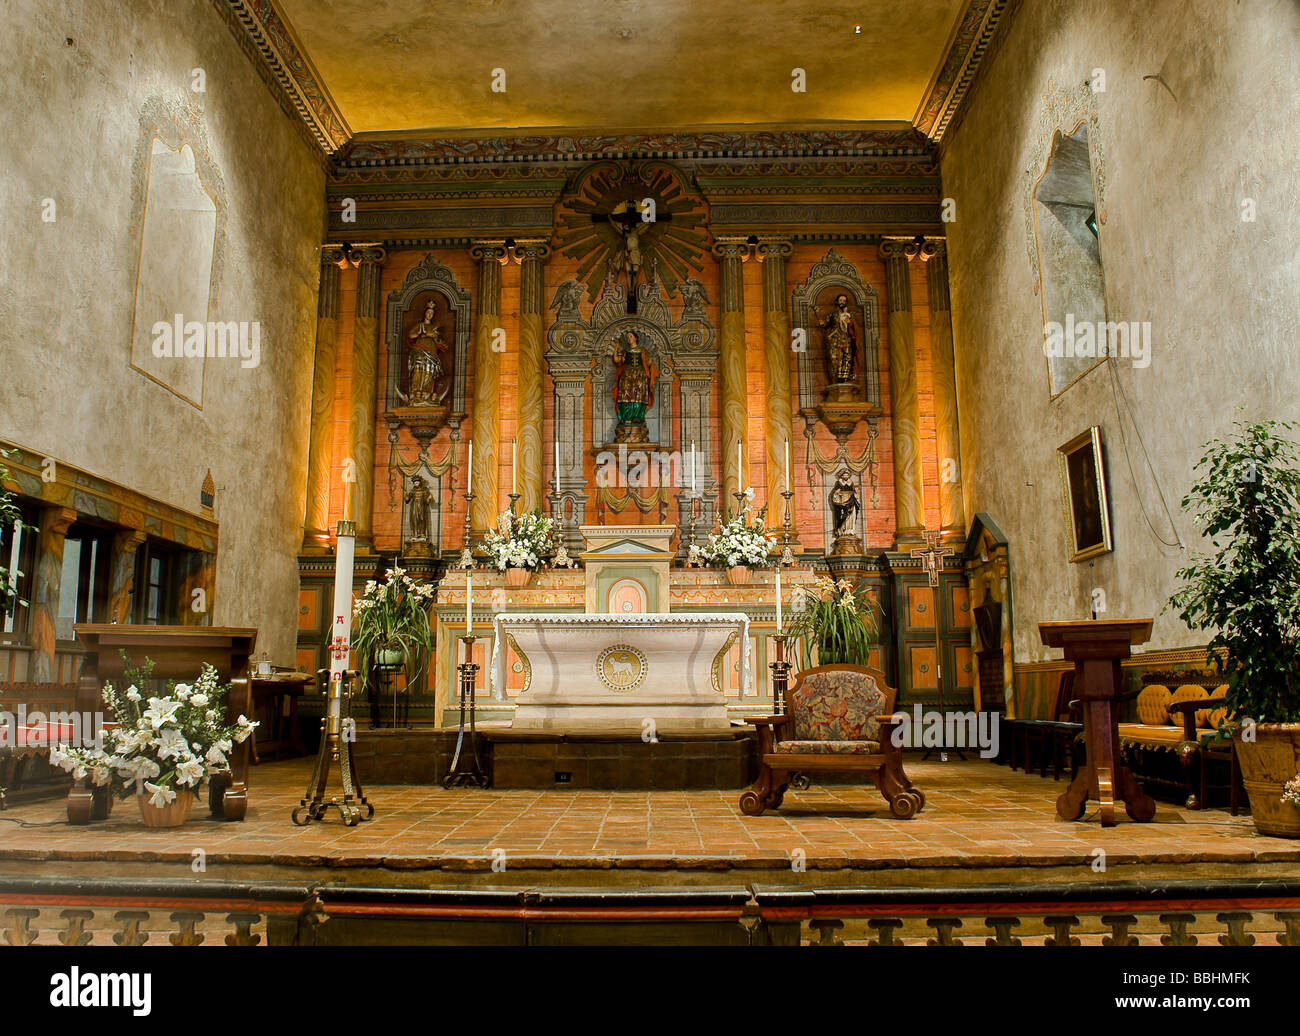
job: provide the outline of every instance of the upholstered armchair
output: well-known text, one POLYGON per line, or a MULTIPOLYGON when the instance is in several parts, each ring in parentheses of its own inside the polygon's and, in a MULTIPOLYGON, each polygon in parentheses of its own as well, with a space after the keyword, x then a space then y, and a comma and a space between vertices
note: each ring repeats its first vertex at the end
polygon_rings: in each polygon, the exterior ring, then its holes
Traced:
POLYGON ((740 809, 747 815, 758 816, 767 809, 779 808, 793 774, 811 775, 820 772, 858 772, 871 774, 894 815, 907 820, 924 806, 925 795, 911 783, 903 770, 900 745, 895 742, 894 733, 903 720, 893 715, 895 693, 879 671, 861 666, 829 665, 801 671, 787 692, 783 714, 746 720, 757 728, 760 745, 761 771, 755 784, 740 797, 740 809))

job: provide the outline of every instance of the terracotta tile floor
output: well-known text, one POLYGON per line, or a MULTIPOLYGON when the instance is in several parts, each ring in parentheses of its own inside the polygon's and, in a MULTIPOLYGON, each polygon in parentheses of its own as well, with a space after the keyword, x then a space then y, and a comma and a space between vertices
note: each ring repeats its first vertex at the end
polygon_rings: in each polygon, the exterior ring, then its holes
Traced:
POLYGON ((1109 864, 1300 862, 1300 842, 1256 836, 1249 816, 1231 818, 1226 811, 1193 812, 1162 804, 1153 823, 1101 828, 1095 815, 1072 824, 1056 818, 1053 802, 1066 785, 979 761, 907 762, 910 777, 927 793, 927 808, 913 821, 895 820, 873 787, 831 786, 788 792, 781 812, 748 818, 737 810, 738 791, 614 792, 571 790, 449 790, 426 786, 373 786, 367 794, 376 807, 375 819, 349 830, 330 812, 328 821, 297 829, 288 818, 310 776, 308 759, 260 765, 251 771, 249 816, 244 823, 213 822, 198 804, 186 825, 173 831, 143 828, 133 802, 118 802, 109 821, 83 828, 65 825, 63 800, 14 807, 0 814, 0 862, 46 860, 188 861, 196 847, 204 850, 210 862, 471 870, 490 870, 493 849, 505 850, 511 868, 614 867, 788 867, 795 849, 804 852, 808 867, 1022 866, 1085 863, 1097 848, 1105 848, 1109 864), (50 825, 29 828, 5 820, 50 825))

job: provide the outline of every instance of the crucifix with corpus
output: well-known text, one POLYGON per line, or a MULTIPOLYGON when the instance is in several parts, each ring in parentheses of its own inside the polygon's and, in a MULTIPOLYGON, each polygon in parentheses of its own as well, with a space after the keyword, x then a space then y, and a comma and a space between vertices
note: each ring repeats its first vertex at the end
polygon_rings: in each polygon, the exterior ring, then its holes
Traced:
MULTIPOLYGON (((927 546, 912 549, 909 555, 920 560, 928 578, 928 583, 932 591, 932 610, 935 635, 935 664, 938 693, 938 706, 942 732, 939 747, 940 759, 946 762, 948 753, 945 697, 944 690, 943 651, 939 588, 944 559, 956 553, 952 548, 941 544, 941 532, 937 530, 923 530, 923 537, 927 546)), ((965 756, 958 747, 953 747, 957 755, 964 760, 965 756)), ((923 760, 929 758, 932 749, 925 753, 923 760)))

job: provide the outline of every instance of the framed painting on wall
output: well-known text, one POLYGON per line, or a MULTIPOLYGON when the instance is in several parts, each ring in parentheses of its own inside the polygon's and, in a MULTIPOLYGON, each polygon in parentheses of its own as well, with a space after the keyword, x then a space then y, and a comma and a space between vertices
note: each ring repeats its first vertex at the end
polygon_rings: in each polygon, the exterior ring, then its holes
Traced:
POLYGON ((1112 545, 1104 467, 1099 426, 1095 425, 1058 448, 1066 526, 1070 539, 1069 563, 1083 561, 1111 551, 1112 545))

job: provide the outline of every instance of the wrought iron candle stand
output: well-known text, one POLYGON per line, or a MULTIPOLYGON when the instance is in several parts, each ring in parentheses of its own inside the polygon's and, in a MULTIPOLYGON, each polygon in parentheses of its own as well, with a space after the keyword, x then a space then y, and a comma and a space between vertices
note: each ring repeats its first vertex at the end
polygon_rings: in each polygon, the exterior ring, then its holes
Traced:
POLYGON ((355 739, 355 724, 351 714, 352 685, 357 675, 356 671, 346 670, 332 680, 330 670, 322 669, 317 672, 317 679, 325 683, 327 690, 326 710, 322 720, 322 737, 312 777, 300 804, 291 813, 292 822, 298 826, 304 826, 313 820, 322 821, 328 808, 337 808, 346 825, 351 827, 374 816, 374 806, 368 802, 356 777, 350 746, 355 739), (325 799, 331 763, 338 762, 344 798, 325 799))
POLYGON ((464 647, 465 662, 459 663, 460 691, 457 739, 452 762, 442 781, 444 788, 468 786, 487 788, 491 783, 483 768, 477 747, 475 712, 476 674, 480 666, 473 661, 473 647, 476 637, 468 635, 459 638, 464 647), (468 722, 469 746, 465 746, 467 712, 468 722))
POLYGON ((466 569, 472 568, 474 564, 472 546, 471 521, 471 509, 474 496, 473 492, 467 492, 463 494, 465 502, 465 518, 464 525, 463 546, 458 567, 466 569))

